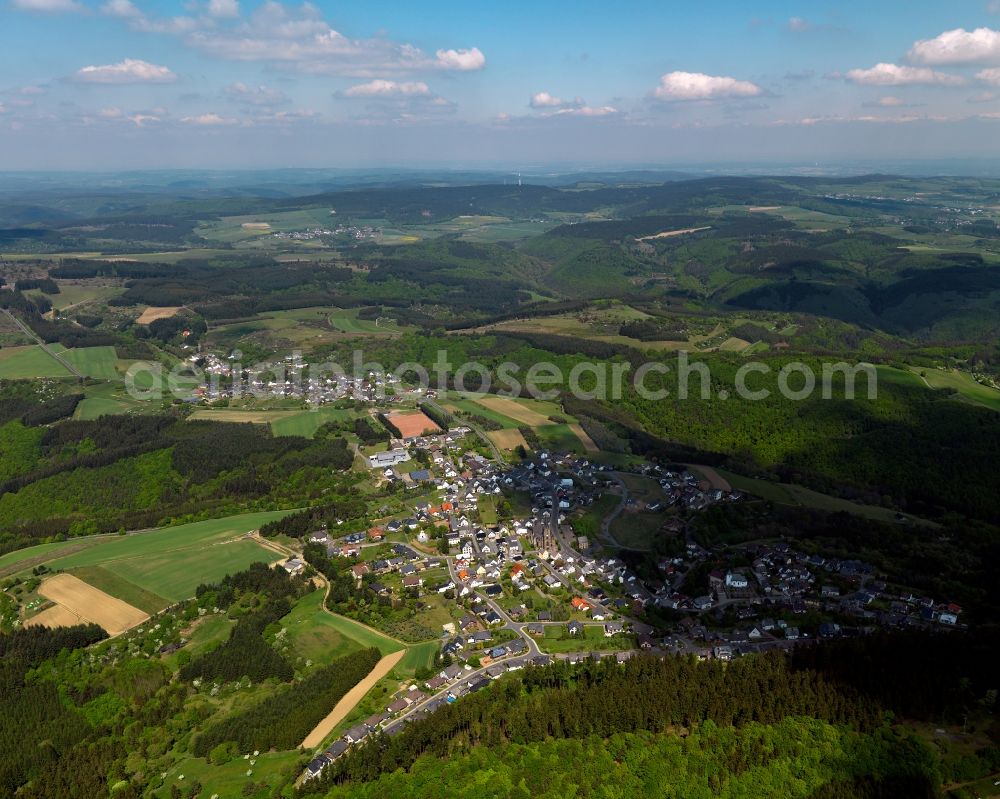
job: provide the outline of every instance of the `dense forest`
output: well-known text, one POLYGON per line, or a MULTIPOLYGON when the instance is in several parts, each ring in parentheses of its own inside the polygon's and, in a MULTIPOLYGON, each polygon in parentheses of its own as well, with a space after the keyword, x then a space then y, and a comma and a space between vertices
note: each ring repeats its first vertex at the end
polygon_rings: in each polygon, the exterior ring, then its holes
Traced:
POLYGON ((216 516, 265 503, 307 504, 323 496, 328 505, 353 502, 353 514, 361 516, 365 512, 352 497, 352 487, 360 477, 349 472, 354 456, 344 437, 276 437, 263 425, 187 421, 176 413, 140 416, 105 416, 93 421, 67 420, 51 424, 71 412, 79 395, 60 395, 40 403, 6 390, 0 400, 0 443, 5 453, 0 470, 0 553, 61 536, 142 528, 208 511, 216 516))
MULTIPOLYGON (((791 660, 779 653, 742 658, 729 664, 713 661, 702 663, 684 657, 636 657, 619 666, 613 661, 590 662, 575 667, 564 663, 526 669, 521 676, 503 682, 493 690, 476 693, 408 725, 394 737, 380 737, 353 749, 329 767, 320 780, 307 783, 302 790, 308 794, 323 793, 332 785, 361 785, 401 769, 409 770, 422 758, 450 758, 502 746, 568 738, 608 738, 623 733, 666 733, 693 729, 706 722, 723 727, 769 726, 799 716, 866 734, 884 735, 888 713, 943 724, 977 708, 995 711, 995 678, 988 654, 997 644, 996 633, 973 635, 914 634, 871 638, 798 650, 791 660)), ((928 756, 923 756, 922 792, 933 795, 928 756)), ((984 751, 982 768, 987 771, 997 754, 984 751)), ((875 772, 863 776, 879 779, 886 775, 875 772)))

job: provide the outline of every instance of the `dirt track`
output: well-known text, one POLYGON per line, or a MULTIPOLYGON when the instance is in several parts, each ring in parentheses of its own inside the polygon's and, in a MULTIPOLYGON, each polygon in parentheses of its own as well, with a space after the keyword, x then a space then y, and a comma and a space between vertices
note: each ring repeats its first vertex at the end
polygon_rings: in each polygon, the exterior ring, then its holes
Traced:
POLYGON ((300 746, 306 749, 313 749, 319 746, 327 735, 335 728, 375 685, 381 678, 388 674, 405 654, 405 649, 385 656, 376 664, 372 671, 343 697, 323 720, 308 734, 300 746))

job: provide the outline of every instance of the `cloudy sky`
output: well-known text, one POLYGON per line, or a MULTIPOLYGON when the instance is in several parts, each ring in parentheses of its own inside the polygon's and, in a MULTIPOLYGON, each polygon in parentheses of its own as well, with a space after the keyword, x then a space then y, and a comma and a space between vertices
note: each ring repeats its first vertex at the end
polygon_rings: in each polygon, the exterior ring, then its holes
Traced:
POLYGON ((1000 157, 1000 0, 910 0, 729 2, 509 0, 501 3, 397 0, 296 3, 247 0, 0 0, 0 169, 424 165, 663 164, 918 158, 1000 157))

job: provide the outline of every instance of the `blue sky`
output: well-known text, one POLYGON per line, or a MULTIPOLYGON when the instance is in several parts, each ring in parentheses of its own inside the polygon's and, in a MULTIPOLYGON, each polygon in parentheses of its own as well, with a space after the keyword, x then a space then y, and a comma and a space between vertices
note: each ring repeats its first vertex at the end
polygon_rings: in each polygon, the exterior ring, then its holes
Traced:
POLYGON ((1000 157, 1000 0, 899 0, 892 2, 608 2, 548 0, 502 2, 346 2, 282 3, 266 0, 0 0, 0 169, 301 166, 590 164, 595 165, 822 161, 899 158, 1000 157))

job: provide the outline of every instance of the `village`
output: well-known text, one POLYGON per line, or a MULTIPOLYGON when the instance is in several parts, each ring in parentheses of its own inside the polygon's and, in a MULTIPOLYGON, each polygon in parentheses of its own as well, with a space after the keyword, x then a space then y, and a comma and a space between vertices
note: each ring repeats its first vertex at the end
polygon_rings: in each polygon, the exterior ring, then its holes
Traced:
MULTIPOLYGON (((639 461, 619 468, 574 454, 539 451, 517 463, 497 462, 471 447, 476 435, 463 424, 442 429, 421 411, 399 410, 388 415, 392 426, 406 433, 367 458, 372 480, 431 492, 432 501, 414 501, 410 513, 387 519, 375 527, 341 536, 334 530, 316 530, 308 542, 323 546, 330 557, 346 558, 357 587, 412 615, 439 620, 440 668, 428 677, 404 684, 381 711, 355 723, 310 763, 305 778, 314 777, 351 746, 375 734, 394 734, 409 722, 483 688, 509 672, 558 659, 612 658, 620 662, 637 655, 680 654, 726 662, 750 653, 818 644, 825 639, 865 635, 881 628, 960 627, 961 608, 949 602, 894 589, 866 562, 804 553, 783 540, 714 549, 697 544, 690 532, 692 516, 716 504, 749 501, 741 492, 718 489, 692 470, 639 461), (633 519, 656 516, 658 533, 676 554, 653 559, 648 568, 636 568, 637 554, 649 562, 652 555, 620 549, 605 518, 596 537, 577 534, 580 519, 610 498, 614 504, 607 516, 633 519), (723 555, 747 565, 708 571, 705 592, 691 595, 687 580, 723 555), (659 496, 638 501, 630 494, 627 480, 638 475, 659 487, 659 496)), ((297 557, 284 565, 295 574, 308 569, 297 557)))

